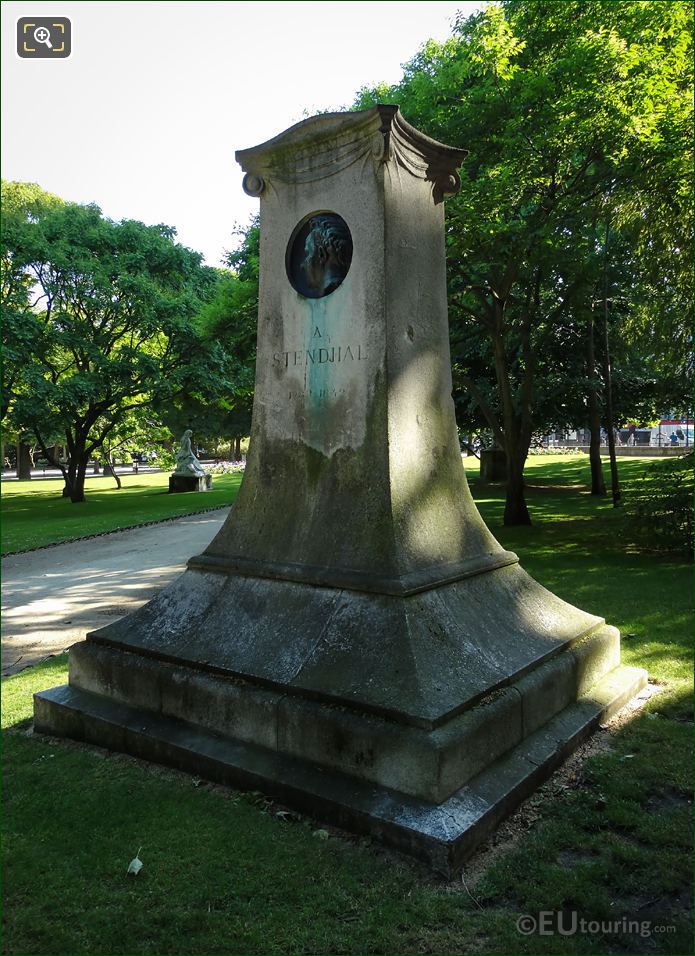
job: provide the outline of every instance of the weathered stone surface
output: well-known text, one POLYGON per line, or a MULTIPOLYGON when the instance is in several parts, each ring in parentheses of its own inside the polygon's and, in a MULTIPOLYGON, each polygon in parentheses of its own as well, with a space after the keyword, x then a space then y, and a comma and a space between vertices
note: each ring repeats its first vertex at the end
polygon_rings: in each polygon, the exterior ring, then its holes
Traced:
POLYGON ((212 485, 212 479, 211 475, 207 474, 201 476, 191 475, 172 474, 169 479, 169 493, 194 492, 207 491, 211 489, 212 485))
POLYGON ((521 694, 513 687, 501 690, 436 730, 416 728, 347 707, 327 706, 324 702, 262 688, 201 671, 123 653, 112 648, 82 645, 73 648, 70 665, 70 682, 73 687, 196 724, 225 735, 267 747, 433 801, 441 801, 492 760, 519 742, 523 735, 521 694))
POLYGON ((517 564, 405 598, 302 585, 287 581, 188 571, 175 583, 134 614, 88 635, 88 640, 196 666, 325 699, 333 704, 346 704, 419 726, 432 728, 595 630, 604 622, 561 601, 528 576, 517 564))
POLYGON ((518 560, 503 550, 485 527, 468 492, 459 451, 453 406, 448 337, 442 196, 458 189, 458 168, 466 153, 437 143, 410 127, 394 107, 386 106, 360 112, 313 117, 262 146, 236 154, 246 172, 263 182, 259 337, 253 426, 245 477, 235 504, 233 520, 224 527, 196 565, 315 583, 399 593, 518 560), (285 274, 286 250, 296 227, 319 210, 336 214, 346 222, 352 238, 352 260, 344 281, 332 294, 319 299, 306 298, 295 290, 285 274))
POLYGON ((636 694, 647 679, 644 671, 622 666, 596 688, 595 694, 572 705, 440 804, 434 804, 378 787, 342 773, 328 773, 311 764, 265 748, 252 746, 147 710, 140 710, 65 685, 35 695, 35 731, 69 737, 108 747, 203 775, 207 779, 249 789, 262 789, 284 803, 339 826, 369 834, 399 850, 419 858, 450 876, 505 816, 527 797, 595 728, 636 694))
POLYGON ((269 792, 307 811, 372 834, 449 870, 601 720, 637 690, 645 674, 620 667, 618 632, 542 588, 491 535, 476 510, 463 473, 452 400, 445 281, 443 197, 457 191, 463 151, 440 145, 409 126, 394 106, 314 117, 256 148, 238 153, 248 194, 261 196, 260 287, 256 385, 251 441, 244 480, 228 520, 204 553, 190 559, 187 572, 137 612, 89 635, 70 655, 69 687, 36 696, 36 727, 181 766, 202 775, 269 792))
MULTIPOLYGON (((434 722, 402 711, 379 710, 345 696, 328 698, 325 692, 309 695, 288 680, 284 684, 243 680, 209 661, 159 656, 154 649, 146 656, 124 650, 125 644, 107 644, 100 638, 75 647, 70 656, 70 686, 200 725, 209 729, 378 783, 438 803, 576 699, 582 670, 571 650, 551 656, 516 681, 510 676, 434 722)), ((444 656, 438 686, 445 686, 444 656)), ((613 630, 598 626, 597 634, 613 630)), ((603 674, 614 669, 609 660, 603 674)))

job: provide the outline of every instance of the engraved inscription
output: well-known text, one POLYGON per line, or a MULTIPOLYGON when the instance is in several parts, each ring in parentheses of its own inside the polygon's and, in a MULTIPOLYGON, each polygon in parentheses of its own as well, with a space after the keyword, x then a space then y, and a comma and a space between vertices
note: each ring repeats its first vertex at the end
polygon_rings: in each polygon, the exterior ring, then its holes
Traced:
POLYGON ((346 389, 342 388, 336 389, 325 388, 319 389, 311 389, 301 391, 287 392, 288 401, 299 398, 300 399, 305 399, 307 395, 319 398, 334 398, 346 394, 346 389))
POLYGON ((293 367, 320 364, 362 361, 367 359, 366 349, 362 344, 355 345, 323 347, 304 350, 291 350, 273 353, 273 365, 286 369, 293 367))

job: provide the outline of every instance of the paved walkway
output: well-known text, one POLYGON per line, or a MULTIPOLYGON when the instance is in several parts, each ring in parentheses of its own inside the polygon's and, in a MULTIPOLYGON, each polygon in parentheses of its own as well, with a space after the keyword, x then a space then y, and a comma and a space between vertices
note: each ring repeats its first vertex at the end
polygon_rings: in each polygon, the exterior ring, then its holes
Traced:
POLYGON ((14 673, 51 655, 60 653, 94 629, 130 612, 148 600, 182 571, 188 558, 203 551, 223 523, 230 510, 226 508, 146 527, 123 531, 4 558, 2 562, 2 675, 14 673))
MULTIPOLYGON (((140 464, 136 473, 131 465, 116 465, 114 471, 121 477, 136 474, 144 474, 161 473, 162 468, 155 466, 140 464)), ((48 467, 49 468, 37 468, 31 470, 31 481, 51 480, 62 479, 62 474, 59 470, 48 467)), ((2 469, 1 476, 3 482, 8 481, 14 482, 17 481, 16 469, 2 469)), ((94 473, 90 468, 86 475, 86 480, 105 477, 102 471, 94 473)), ((206 461, 204 464, 212 464, 213 462, 206 461)))

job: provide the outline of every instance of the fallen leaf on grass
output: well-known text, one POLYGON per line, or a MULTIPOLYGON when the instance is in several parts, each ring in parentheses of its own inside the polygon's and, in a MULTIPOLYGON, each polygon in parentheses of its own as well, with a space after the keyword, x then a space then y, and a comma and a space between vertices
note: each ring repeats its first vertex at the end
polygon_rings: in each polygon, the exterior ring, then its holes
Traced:
POLYGON ((140 847, 137 852, 136 857, 132 860, 130 862, 127 869, 127 874, 137 875, 142 868, 143 864, 139 857, 142 847, 140 847))

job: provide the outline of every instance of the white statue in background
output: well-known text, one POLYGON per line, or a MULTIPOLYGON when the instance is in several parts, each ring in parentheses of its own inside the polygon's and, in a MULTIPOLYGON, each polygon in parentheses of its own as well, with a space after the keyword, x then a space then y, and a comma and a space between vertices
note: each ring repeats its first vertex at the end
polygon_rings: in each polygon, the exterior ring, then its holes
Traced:
POLYGON ((190 476, 200 477, 206 475, 200 462, 192 452, 191 441, 192 430, 187 429, 182 436, 179 449, 176 455, 176 468, 174 472, 175 475, 190 476))

